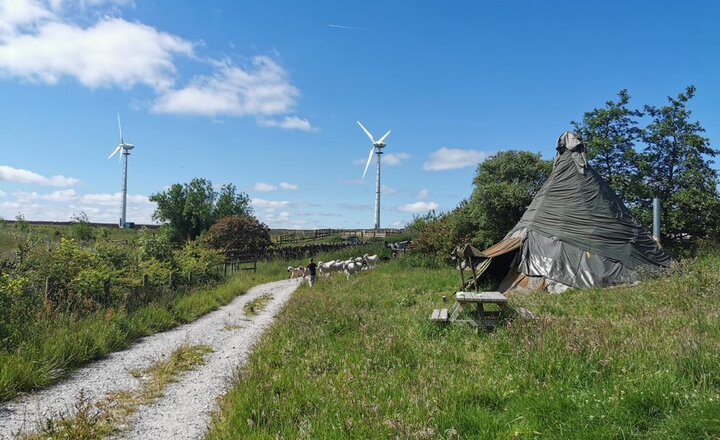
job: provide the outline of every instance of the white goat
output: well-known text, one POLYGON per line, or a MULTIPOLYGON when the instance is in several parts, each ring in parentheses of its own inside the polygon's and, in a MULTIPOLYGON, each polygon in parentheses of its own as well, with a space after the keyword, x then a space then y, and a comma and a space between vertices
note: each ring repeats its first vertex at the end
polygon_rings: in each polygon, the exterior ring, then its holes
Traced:
POLYGON ((344 273, 345 273, 348 280, 349 280, 350 276, 360 271, 362 267, 362 265, 352 260, 348 260, 344 266, 344 273))
POLYGON ((318 263, 318 268, 319 274, 328 277, 331 275, 335 261, 334 260, 332 261, 326 262, 322 262, 318 263))
POLYGON ((376 254, 371 256, 367 254, 365 254, 363 258, 368 267, 371 269, 376 265, 379 260, 379 258, 376 254))
POLYGON ((297 278, 300 280, 303 279, 306 275, 305 267, 301 266, 294 268, 291 266, 288 267, 288 271, 290 274, 290 279, 297 278))

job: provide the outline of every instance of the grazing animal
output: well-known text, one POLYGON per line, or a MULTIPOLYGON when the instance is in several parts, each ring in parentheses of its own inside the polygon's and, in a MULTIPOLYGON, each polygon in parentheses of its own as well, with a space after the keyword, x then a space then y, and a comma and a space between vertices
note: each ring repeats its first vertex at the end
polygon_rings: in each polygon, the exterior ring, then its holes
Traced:
POLYGON ((331 275, 335 261, 333 260, 334 261, 326 262, 321 262, 318 264, 318 268, 319 274, 328 277, 331 275))
POLYGON ((365 254, 363 258, 368 267, 371 269, 376 265, 379 260, 379 259, 378 255, 373 255, 371 256, 367 254, 365 254))
POLYGON ((349 280, 350 276, 360 271, 362 267, 362 265, 353 261, 354 260, 348 260, 344 266, 344 271, 348 280, 349 280))
POLYGON ((304 279, 306 275, 306 271, 305 267, 301 266, 294 268, 291 266, 288 267, 288 271, 290 274, 290 279, 296 278, 300 279, 304 279))

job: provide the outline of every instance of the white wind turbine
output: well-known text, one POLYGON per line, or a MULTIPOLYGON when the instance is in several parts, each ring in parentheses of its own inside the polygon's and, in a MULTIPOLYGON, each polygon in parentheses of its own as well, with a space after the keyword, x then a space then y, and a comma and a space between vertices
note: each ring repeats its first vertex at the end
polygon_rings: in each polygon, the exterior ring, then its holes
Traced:
POLYGON ((108 159, 112 158, 115 154, 120 153, 119 159, 122 160, 124 155, 123 178, 122 203, 122 210, 121 217, 119 221, 119 228, 126 228, 127 191, 127 176, 129 151, 133 149, 135 145, 125 143, 123 136, 119 113, 117 114, 120 137, 120 142, 108 159))
POLYGON ((371 161, 374 153, 377 155, 376 187, 375 212, 375 222, 374 229, 380 229, 380 204, 381 188, 380 184, 381 178, 381 155, 383 154, 382 149, 387 146, 384 142, 391 132, 390 130, 378 140, 376 141, 368 130, 357 120, 358 124, 369 138, 373 144, 373 146, 370 151, 368 159, 363 175, 363 179, 364 179, 371 161))

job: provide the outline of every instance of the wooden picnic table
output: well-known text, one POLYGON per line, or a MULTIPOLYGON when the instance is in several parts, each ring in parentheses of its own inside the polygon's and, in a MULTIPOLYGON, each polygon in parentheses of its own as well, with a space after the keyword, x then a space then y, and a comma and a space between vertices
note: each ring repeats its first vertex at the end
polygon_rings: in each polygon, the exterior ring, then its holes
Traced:
POLYGON ((465 323, 475 327, 488 328, 496 327, 500 323, 502 314, 508 307, 508 298, 500 292, 456 292, 456 302, 449 311, 446 309, 438 309, 434 310, 430 318, 434 322, 465 323), (464 308, 475 304, 475 310, 471 319, 458 319, 464 308), (485 304, 496 304, 501 309, 498 311, 485 311, 485 304))

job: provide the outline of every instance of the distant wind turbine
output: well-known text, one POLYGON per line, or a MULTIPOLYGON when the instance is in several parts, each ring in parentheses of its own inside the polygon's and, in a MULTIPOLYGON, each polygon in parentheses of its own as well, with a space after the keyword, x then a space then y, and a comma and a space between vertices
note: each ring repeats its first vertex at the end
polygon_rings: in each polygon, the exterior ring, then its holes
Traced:
POLYGON ((119 113, 117 115, 120 138, 120 142, 108 159, 112 158, 115 154, 120 153, 119 159, 121 160, 124 156, 123 178, 122 201, 122 208, 121 217, 119 221, 119 228, 125 228, 127 224, 126 220, 127 200, 127 182, 128 160, 130 153, 129 151, 136 147, 132 144, 128 144, 124 142, 123 132, 122 130, 119 113))
POLYGON ((380 206, 381 188, 380 184, 381 178, 381 155, 383 154, 382 149, 386 147, 385 141, 391 132, 390 130, 377 141, 373 138, 372 134, 357 120, 358 124, 365 133, 370 139, 373 145, 370 151, 363 175, 363 179, 364 179, 372 159, 374 152, 377 156, 376 187, 375 214, 375 222, 374 229, 380 229, 380 206))

